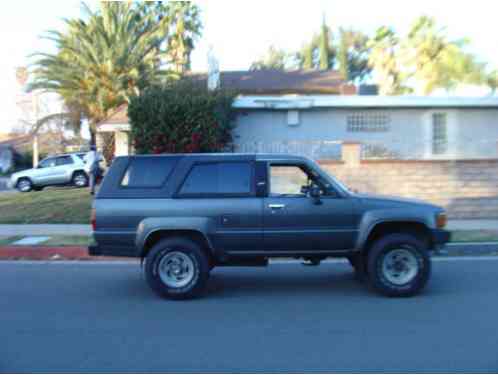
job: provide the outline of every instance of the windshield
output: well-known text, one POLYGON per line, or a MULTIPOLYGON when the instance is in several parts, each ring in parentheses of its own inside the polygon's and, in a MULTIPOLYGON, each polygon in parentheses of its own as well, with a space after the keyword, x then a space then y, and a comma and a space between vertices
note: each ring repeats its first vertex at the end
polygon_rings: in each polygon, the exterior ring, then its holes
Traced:
POLYGON ((344 192, 347 193, 351 194, 352 192, 347 186, 333 176, 327 171, 323 169, 320 165, 313 160, 310 159, 310 161, 313 165, 313 169, 322 176, 330 181, 333 185, 337 187, 344 192))

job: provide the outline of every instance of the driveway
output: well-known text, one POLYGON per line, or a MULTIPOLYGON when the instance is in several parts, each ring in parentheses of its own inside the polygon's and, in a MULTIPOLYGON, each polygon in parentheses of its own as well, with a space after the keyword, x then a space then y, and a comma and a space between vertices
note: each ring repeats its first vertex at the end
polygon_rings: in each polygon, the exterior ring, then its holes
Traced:
POLYGON ((316 267, 304 267, 298 264, 275 264, 265 268, 220 268, 213 271, 207 295, 202 299, 179 302, 158 299, 146 286, 137 263, 28 263, 0 262, 0 330, 3 344, 0 348, 0 372, 369 372, 498 372, 498 327, 496 323, 498 275, 498 258, 483 258, 479 260, 444 260, 434 262, 433 277, 425 293, 414 298, 402 299, 384 298, 372 293, 353 279, 350 267, 344 263, 329 263, 316 267))

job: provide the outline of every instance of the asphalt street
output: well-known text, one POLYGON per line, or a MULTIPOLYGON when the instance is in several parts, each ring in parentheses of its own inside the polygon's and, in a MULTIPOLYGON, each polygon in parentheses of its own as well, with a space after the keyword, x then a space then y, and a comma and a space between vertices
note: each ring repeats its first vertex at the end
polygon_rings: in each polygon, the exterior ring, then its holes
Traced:
POLYGON ((136 263, 30 263, 0 262, 0 372, 344 372, 498 372, 498 258, 484 258, 479 260, 434 261, 432 280, 422 295, 406 299, 391 299, 376 295, 355 280, 348 265, 329 263, 316 267, 305 267, 299 264, 275 264, 265 268, 219 268, 212 272, 207 295, 202 299, 179 302, 158 299, 147 287, 136 263))

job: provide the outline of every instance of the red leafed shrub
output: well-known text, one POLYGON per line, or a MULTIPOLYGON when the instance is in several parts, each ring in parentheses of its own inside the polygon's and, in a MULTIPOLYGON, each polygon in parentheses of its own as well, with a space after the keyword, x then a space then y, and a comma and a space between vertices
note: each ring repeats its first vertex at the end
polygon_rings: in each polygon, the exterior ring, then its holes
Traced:
POLYGON ((186 79, 181 79, 162 86, 149 87, 138 96, 132 98, 129 104, 128 111, 131 127, 132 142, 138 154, 184 153, 198 153, 226 151, 230 149, 232 138, 231 134, 233 115, 232 103, 235 97, 235 93, 222 90, 208 91, 205 86, 186 79))

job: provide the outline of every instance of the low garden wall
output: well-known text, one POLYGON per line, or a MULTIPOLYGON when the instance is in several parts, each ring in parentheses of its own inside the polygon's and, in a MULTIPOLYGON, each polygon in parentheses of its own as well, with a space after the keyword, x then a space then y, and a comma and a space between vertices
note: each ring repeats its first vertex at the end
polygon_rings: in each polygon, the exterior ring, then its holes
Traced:
POLYGON ((345 143, 342 147, 342 161, 331 161, 323 160, 319 161, 323 168, 353 189, 361 192, 400 196, 421 199, 442 206, 447 209, 450 218, 498 218, 498 159, 476 160, 361 160, 361 145, 356 143, 345 143))

